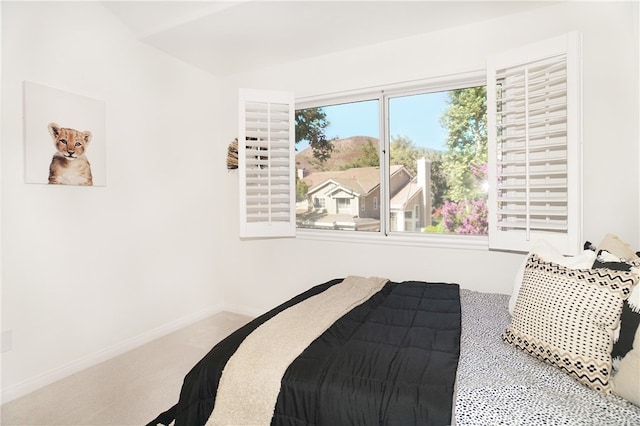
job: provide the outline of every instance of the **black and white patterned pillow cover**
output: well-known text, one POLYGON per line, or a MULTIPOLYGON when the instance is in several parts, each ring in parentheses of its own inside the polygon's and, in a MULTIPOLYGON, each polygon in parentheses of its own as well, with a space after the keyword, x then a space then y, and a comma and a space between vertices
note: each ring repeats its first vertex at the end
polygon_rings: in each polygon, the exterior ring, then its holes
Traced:
MULTIPOLYGON (((635 335, 640 323, 640 286, 635 286, 629 298, 624 303, 621 315, 621 319, 619 331, 619 335, 614 337, 614 344, 612 352, 612 357, 614 360, 614 364, 620 361, 633 348, 635 335)), ((592 268, 606 268, 616 270, 633 272, 638 273, 638 266, 635 262, 618 257, 606 250, 601 250, 593 264, 592 268)))
POLYGON ((560 369, 591 388, 607 393, 611 392, 610 378, 612 366, 611 353, 613 332, 619 321, 624 300, 628 298, 632 288, 638 282, 638 276, 630 272, 605 269, 570 269, 552 262, 546 262, 533 253, 528 258, 522 285, 511 323, 501 337, 504 341, 560 369))
MULTIPOLYGON (((632 350, 628 352, 618 365, 618 372, 611 378, 612 391, 616 394, 639 406, 640 406, 640 347, 636 346, 632 350)), ((640 342, 640 329, 636 330, 635 340, 640 342)))

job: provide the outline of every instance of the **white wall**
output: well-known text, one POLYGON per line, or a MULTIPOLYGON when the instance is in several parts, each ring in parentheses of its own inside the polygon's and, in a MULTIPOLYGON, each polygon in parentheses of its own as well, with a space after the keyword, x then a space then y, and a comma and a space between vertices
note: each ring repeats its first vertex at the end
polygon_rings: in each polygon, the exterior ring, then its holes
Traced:
MULTIPOLYGON (((640 73, 640 3, 634 1, 633 5, 632 12, 634 26, 634 30, 635 50, 637 53, 637 57, 636 57, 638 69, 640 73)), ((640 135, 640 107, 637 112, 636 120, 638 127, 638 132, 640 135)), ((640 100, 640 83, 637 88, 638 92, 638 97, 640 100)), ((640 191, 640 181, 637 189, 640 191)), ((637 161, 640 165, 640 156, 637 161)), ((638 219, 640 223, 640 214, 638 219)), ((640 149, 639 152, 640 155, 640 149)))
POLYGON ((2 330, 11 333, 13 349, 2 354, 2 394, 4 402, 38 387, 222 308, 220 284, 215 278, 219 263, 212 255, 220 242, 216 235, 224 223, 218 212, 227 202, 217 196, 216 187, 227 175, 225 166, 226 144, 218 143, 216 95, 219 85, 216 78, 137 42, 126 28, 97 2, 38 3, 30 2, 2 2, 2 296, 2 330), (106 102, 107 186, 88 188, 24 184, 22 85, 26 80, 106 102))
MULTIPOLYGON (((229 105, 221 132, 228 141, 235 136, 237 87, 291 90, 300 98, 485 69, 485 57, 490 54, 575 30, 583 34, 584 85, 584 236, 596 244, 608 232, 618 234, 634 247, 639 247, 638 166, 638 53, 634 40, 633 3, 614 3, 570 2, 562 5, 545 7, 525 14, 343 52, 234 76, 225 82, 225 96, 229 105)), ((232 305, 240 305, 258 312, 310 285, 348 274, 381 275, 395 280, 412 279, 455 282, 474 290, 510 293, 513 276, 524 255, 498 252, 397 247, 304 240, 239 241, 237 237, 237 195, 231 191, 237 184, 237 175, 230 175, 224 185, 229 191, 225 196, 231 207, 227 221, 234 225, 227 228, 224 239, 230 242, 225 251, 231 255, 224 279, 227 283, 225 300, 232 305)))
POLYGON ((349 274, 385 276, 395 280, 415 279, 454 282, 475 290, 509 293, 512 278, 524 255, 473 250, 446 250, 291 239, 240 241, 238 237, 238 173, 225 170, 226 146, 237 134, 237 87, 248 87, 292 90, 302 97, 483 69, 487 54, 576 29, 584 33, 585 237, 597 241, 607 232, 615 232, 639 248, 638 171, 638 49, 633 47, 632 6, 628 3, 574 3, 552 6, 519 16, 373 46, 235 76, 220 81, 139 43, 98 3, 2 3, 1 203, 2 207, 2 331, 11 330, 13 349, 2 354, 2 392, 4 401, 222 307, 256 314, 317 283, 349 274), (26 80, 106 101, 108 182, 105 188, 54 187, 24 184, 22 83, 26 80))

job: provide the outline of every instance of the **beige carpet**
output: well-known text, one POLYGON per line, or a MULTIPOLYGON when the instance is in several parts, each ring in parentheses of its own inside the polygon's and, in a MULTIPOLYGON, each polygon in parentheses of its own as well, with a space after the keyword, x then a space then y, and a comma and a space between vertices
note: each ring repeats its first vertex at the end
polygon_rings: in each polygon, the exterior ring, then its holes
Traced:
POLYGON ((230 313, 219 313, 150 343, 83 371, 1 406, 1 426, 16 425, 144 425, 177 402, 183 378, 193 365, 208 352, 213 345, 247 322, 252 318, 230 313))

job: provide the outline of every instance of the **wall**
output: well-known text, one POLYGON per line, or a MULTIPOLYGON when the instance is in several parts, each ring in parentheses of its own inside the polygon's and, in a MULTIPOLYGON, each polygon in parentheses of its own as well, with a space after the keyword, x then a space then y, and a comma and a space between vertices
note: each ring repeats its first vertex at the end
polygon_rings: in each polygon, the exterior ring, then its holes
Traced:
MULTIPOLYGON (((583 34, 584 136, 584 237, 596 243, 608 232, 618 234, 635 247, 639 247, 639 210, 638 191, 634 188, 638 181, 638 49, 634 41, 633 3, 568 2, 560 5, 552 5, 519 15, 310 59, 262 70, 236 75, 226 81, 224 94, 229 106, 221 130, 224 138, 231 140, 235 134, 237 87, 263 88, 295 91, 298 99, 326 94, 467 72, 484 69, 486 57, 494 53, 575 30, 583 34)), ((225 270, 225 300, 231 305, 258 312, 310 285, 348 274, 381 275, 395 280, 412 279, 454 282, 472 290, 510 293, 514 273, 525 256, 521 254, 475 250, 457 250, 348 243, 298 239, 285 239, 265 241, 239 241, 237 237, 237 175, 232 174, 224 182, 225 197, 231 207, 227 220, 231 225, 225 231, 224 240, 230 242, 225 250, 231 257, 225 270)))
POLYGON ((607 231, 619 234, 636 247, 640 246, 638 175, 638 73, 637 18, 634 39, 631 3, 573 3, 550 6, 522 15, 320 57, 219 80, 139 43, 98 3, 2 3, 1 203, 2 331, 11 331, 11 350, 2 354, 2 397, 5 401, 222 308, 256 314, 315 284, 349 274, 385 276, 395 280, 416 279, 453 282, 478 291, 510 292, 512 279, 524 255, 512 253, 361 244, 298 239, 238 240, 238 175, 225 169, 226 146, 237 134, 237 87, 295 90, 299 98, 483 69, 488 54, 573 30, 582 31, 584 46, 584 137, 585 237, 597 242, 607 231), (22 83, 26 80, 106 101, 108 180, 105 188, 54 187, 24 184, 22 83))
MULTIPOLYGON (((97 2, 42 3, 26 2, 2 2, 2 265, 2 328, 13 349, 2 354, 2 398, 6 401, 219 310, 222 306, 220 286, 215 278, 219 263, 212 255, 218 242, 217 233, 224 223, 218 213, 226 204, 215 192, 216 183, 226 177, 225 158, 227 146, 218 144, 215 99, 220 83, 213 77, 136 41, 127 29, 97 2), (90 188, 24 184, 23 125, 23 81, 34 82, 65 91, 106 101, 107 186, 90 188)), ((54 149, 47 134, 42 143, 54 149)))
MULTIPOLYGON (((637 69, 640 70, 640 3, 634 2, 632 7, 633 25, 634 27, 633 38, 635 42, 635 46, 637 65, 637 69)), ((638 132, 640 135, 640 107, 637 112, 636 120, 638 127, 638 132)), ((638 97, 640 100, 640 83, 637 88, 638 92, 638 97)), ((637 188, 640 192, 640 183, 637 188)), ((640 156, 638 159, 640 165, 640 156)), ((639 152, 640 155, 640 149, 639 152)))

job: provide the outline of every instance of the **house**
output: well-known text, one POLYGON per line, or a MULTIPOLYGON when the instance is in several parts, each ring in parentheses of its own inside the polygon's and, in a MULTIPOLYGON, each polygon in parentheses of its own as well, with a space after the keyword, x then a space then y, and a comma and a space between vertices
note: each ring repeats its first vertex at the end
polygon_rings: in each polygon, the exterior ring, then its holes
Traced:
MULTIPOLYGON (((307 195, 307 210, 297 213, 298 228, 327 228, 347 230, 363 230, 380 231, 380 167, 360 167, 341 171, 317 172, 306 175, 299 173, 309 188, 307 195)), ((395 165, 390 167, 390 193, 391 231, 420 231, 430 223, 431 199, 429 161, 422 157, 418 162, 418 176, 414 177, 404 165, 395 165)))
MULTIPOLYGON (((618 234, 638 250, 640 244, 639 7, 637 2, 415 2, 394 6, 395 2, 345 7, 342 17, 339 2, 304 2, 313 12, 287 23, 287 13, 300 7, 293 2, 241 2, 223 5, 188 1, 183 9, 173 2, 1 2, 1 170, 2 400, 12 399, 223 309, 256 315, 315 284, 348 274, 459 283, 463 288, 509 294, 523 253, 490 251, 480 237, 461 250, 453 236, 437 245, 376 242, 359 235, 360 240, 319 237, 303 231, 297 238, 239 239, 238 174, 225 168, 228 144, 238 135, 238 89, 245 87, 291 91, 299 102, 328 94, 358 95, 358 90, 484 72, 488 56, 572 31, 582 34, 582 184, 584 238, 596 243, 607 233, 618 234), (24 183, 24 81, 105 102, 107 186, 76 187, 24 183), (337 12, 319 28, 312 19, 325 11, 337 12), (382 31, 396 21, 404 25, 394 35, 382 31), (206 27, 219 30, 224 37, 207 39, 206 27), (360 37, 347 37, 348 28, 358 28, 360 37), (202 54, 197 45, 209 43, 210 54, 202 54)), ((393 203, 404 215, 404 224, 415 217, 417 186, 393 203)), ((49 147, 51 138, 46 133, 42 143, 49 147)))

